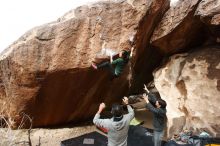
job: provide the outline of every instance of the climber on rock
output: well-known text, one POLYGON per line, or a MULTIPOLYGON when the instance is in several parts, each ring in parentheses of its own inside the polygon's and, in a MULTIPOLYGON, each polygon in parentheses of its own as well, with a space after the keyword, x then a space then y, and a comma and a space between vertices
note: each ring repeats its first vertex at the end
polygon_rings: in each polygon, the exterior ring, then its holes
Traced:
POLYGON ((132 57, 134 48, 132 46, 131 51, 127 51, 127 49, 122 50, 119 54, 119 58, 118 58, 114 60, 113 61, 113 57, 111 54, 110 59, 110 63, 109 61, 103 62, 102 63, 97 65, 94 63, 92 63, 92 67, 97 70, 98 69, 103 68, 107 68, 111 72, 112 78, 115 78, 120 76, 123 71, 124 68, 128 62, 131 57, 132 57))

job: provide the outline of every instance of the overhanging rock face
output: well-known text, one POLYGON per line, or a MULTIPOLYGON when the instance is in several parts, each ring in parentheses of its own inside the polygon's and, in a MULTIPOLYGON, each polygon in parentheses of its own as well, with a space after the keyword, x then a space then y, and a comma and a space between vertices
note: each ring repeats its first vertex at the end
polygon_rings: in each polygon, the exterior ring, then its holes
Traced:
POLYGON ((115 101, 120 101, 122 97, 128 93, 130 77, 131 77, 132 64, 128 64, 124 71, 122 76, 112 81, 109 80, 109 75, 107 71, 103 70, 96 71, 91 68, 91 62, 103 48, 109 48, 113 51, 118 52, 126 47, 131 47, 125 43, 134 37, 135 51, 136 55, 131 59, 134 64, 139 58, 138 54, 141 54, 140 46, 144 49, 143 43, 149 38, 152 30, 155 26, 156 19, 158 21, 168 7, 168 0, 136 0, 132 1, 107 2, 102 2, 91 5, 82 6, 69 12, 58 20, 35 28, 25 34, 2 53, 0 63, 0 79, 1 83, 0 90, 0 111, 4 116, 12 119, 18 125, 22 118, 21 113, 23 112, 29 115, 33 120, 33 126, 45 126, 59 124, 71 121, 77 122, 85 120, 94 115, 98 105, 101 102, 111 103, 115 101), (138 31, 146 22, 151 24, 145 33, 139 33, 138 31), (146 20, 146 16, 152 19, 146 20), (149 34, 147 39, 145 34, 149 34))
POLYGON ((191 46, 195 46, 202 43, 204 40, 204 36, 201 34, 204 34, 203 27, 202 23, 199 18, 195 17, 194 14, 197 8, 197 7, 201 0, 184 0, 182 1, 178 1, 178 3, 174 6, 170 7, 170 8, 165 14, 162 20, 158 25, 154 32, 153 36, 151 38, 151 44, 156 47, 157 47, 163 52, 167 54, 170 54, 179 52, 183 50, 183 49, 187 50, 187 48, 185 47, 191 46))
POLYGON ((199 18, 204 22, 208 24, 215 25, 219 25, 220 23, 220 2, 217 0, 202 0, 197 9, 195 14, 201 17, 199 18))
POLYGON ((220 2, 217 0, 205 0, 201 1, 195 13, 195 15, 199 17, 201 21, 205 24, 211 33, 211 35, 214 37, 210 38, 214 41, 220 42, 220 26, 219 28, 220 22, 220 2))

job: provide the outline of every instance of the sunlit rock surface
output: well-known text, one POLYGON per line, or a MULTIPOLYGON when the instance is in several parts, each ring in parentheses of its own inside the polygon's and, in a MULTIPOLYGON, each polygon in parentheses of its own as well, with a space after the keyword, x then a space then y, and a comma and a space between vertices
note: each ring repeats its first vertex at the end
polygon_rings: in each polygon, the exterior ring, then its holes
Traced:
POLYGON ((205 130, 209 133, 214 136, 219 136, 220 134, 220 79, 220 46, 211 46, 210 47, 200 48, 188 54, 180 54, 172 56, 165 66, 156 71, 154 74, 155 79, 154 79, 156 87, 160 93, 162 97, 167 101, 168 133, 170 137, 172 134, 180 132, 183 129, 190 129, 197 132, 205 130))

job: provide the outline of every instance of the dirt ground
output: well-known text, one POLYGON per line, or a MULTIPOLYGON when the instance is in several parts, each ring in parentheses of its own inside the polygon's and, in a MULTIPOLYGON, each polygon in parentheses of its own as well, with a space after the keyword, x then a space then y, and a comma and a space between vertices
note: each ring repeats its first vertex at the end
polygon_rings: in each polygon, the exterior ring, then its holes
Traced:
MULTIPOLYGON (((61 141, 79 136, 97 130, 96 128, 91 121, 86 124, 77 126, 74 126, 62 127, 50 129, 48 128, 42 128, 32 129, 30 138, 33 146, 60 146, 61 141)), ((8 130, 6 129, 0 129, 0 140, 1 138, 0 146, 5 146, 9 145, 8 141, 11 141, 12 146, 13 145, 24 146, 28 146, 28 131, 26 130, 14 130, 10 132, 5 132, 8 130)), ((152 116, 150 112, 145 109, 142 103, 138 103, 133 105, 135 110, 135 116, 137 120, 144 121, 143 127, 152 128, 152 116)))
MULTIPOLYGON (((79 136, 84 134, 89 133, 96 130, 96 128, 94 125, 90 124, 90 125, 72 127, 68 128, 60 128, 50 129, 42 128, 32 129, 31 132, 31 136, 30 136, 32 144, 34 146, 40 145, 41 146, 60 146, 61 141, 71 138, 79 136)), ((28 131, 26 130, 14 130, 7 134, 7 139, 6 136, 6 129, 1 129, 0 137, 1 141, 0 142, 0 146, 7 146, 11 144, 11 145, 24 146, 28 146, 28 131)))

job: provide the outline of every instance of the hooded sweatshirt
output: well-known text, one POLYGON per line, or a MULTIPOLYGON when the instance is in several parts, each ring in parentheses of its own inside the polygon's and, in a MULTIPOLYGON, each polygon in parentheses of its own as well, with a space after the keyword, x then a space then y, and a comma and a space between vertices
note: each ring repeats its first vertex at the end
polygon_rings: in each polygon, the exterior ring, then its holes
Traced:
POLYGON ((127 146, 127 138, 130 121, 134 118, 134 112, 130 105, 127 105, 128 113, 128 114, 123 115, 123 118, 119 121, 114 121, 113 118, 109 119, 100 119, 100 114, 96 114, 93 120, 94 124, 100 127, 104 127, 104 128, 108 129, 108 136, 107 134, 108 140, 108 146, 127 146))

